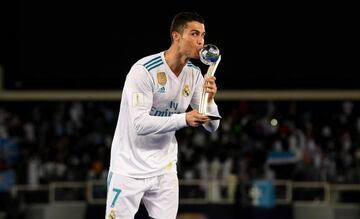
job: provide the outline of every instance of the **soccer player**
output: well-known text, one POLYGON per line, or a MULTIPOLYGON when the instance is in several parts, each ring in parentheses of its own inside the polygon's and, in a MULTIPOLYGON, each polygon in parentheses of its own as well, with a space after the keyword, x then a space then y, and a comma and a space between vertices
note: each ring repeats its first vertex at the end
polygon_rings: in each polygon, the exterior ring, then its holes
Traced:
POLYGON ((199 59, 199 51, 204 47, 205 27, 203 18, 196 13, 188 12, 181 12, 173 17, 170 31, 171 37, 171 44, 168 50, 142 58, 132 66, 124 84, 118 120, 112 144, 110 165, 107 186, 106 218, 126 219, 133 218, 139 207, 141 200, 144 204, 151 218, 160 219, 175 219, 178 211, 178 194, 177 159, 178 145, 175 135, 175 131, 188 126, 197 127, 201 125, 210 132, 216 131, 219 125, 219 120, 212 120, 197 111, 203 87, 209 94, 207 112, 215 115, 219 115, 218 109, 214 99, 217 89, 214 76, 202 76, 200 69, 191 63, 189 59, 199 59), (187 112, 189 104, 193 110, 187 112))

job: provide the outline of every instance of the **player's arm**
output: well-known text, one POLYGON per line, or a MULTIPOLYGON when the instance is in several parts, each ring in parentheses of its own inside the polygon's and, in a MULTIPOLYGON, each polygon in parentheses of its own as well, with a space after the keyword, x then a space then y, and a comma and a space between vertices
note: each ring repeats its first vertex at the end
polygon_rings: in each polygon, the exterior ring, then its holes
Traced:
POLYGON ((125 96, 129 104, 130 119, 138 135, 157 134, 164 133, 168 132, 175 131, 182 128, 187 126, 186 117, 186 113, 177 114, 173 114, 168 117, 151 116, 150 112, 153 105, 153 91, 155 83, 154 80, 144 67, 142 65, 136 64, 131 69, 127 77, 124 87, 123 92, 125 92, 125 96))
MULTIPOLYGON (((199 75, 195 83, 195 89, 194 95, 191 102, 191 107, 194 109, 198 109, 199 107, 201 95, 203 88, 209 88, 210 90, 209 91, 213 94, 209 95, 209 96, 207 108, 207 112, 213 115, 215 115, 219 116, 219 113, 217 105, 214 100, 214 97, 217 91, 215 82, 215 78, 207 79, 206 80, 212 84, 207 83, 206 85, 204 77, 203 77, 200 72, 199 75)), ((203 126, 207 131, 212 132, 216 131, 219 126, 220 122, 220 120, 211 120, 203 124, 203 126)))

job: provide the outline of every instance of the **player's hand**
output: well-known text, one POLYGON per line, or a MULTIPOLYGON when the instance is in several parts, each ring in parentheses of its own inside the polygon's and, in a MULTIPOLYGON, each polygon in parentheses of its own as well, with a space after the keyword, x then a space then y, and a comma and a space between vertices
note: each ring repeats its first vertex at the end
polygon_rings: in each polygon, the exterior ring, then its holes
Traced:
POLYGON ((209 118, 206 116, 198 112, 199 111, 195 109, 186 113, 186 121, 189 126, 196 127, 201 125, 209 121, 209 118))
POLYGON ((216 83, 215 84, 216 78, 213 76, 211 76, 205 75, 204 79, 205 79, 204 87, 205 91, 209 94, 208 99, 208 103, 212 102, 217 92, 217 88, 216 83))

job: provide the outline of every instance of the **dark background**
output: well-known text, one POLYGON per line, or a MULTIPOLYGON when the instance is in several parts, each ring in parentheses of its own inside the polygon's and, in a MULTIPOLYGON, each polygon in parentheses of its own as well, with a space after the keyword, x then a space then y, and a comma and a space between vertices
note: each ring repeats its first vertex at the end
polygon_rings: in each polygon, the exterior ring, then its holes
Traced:
MULTIPOLYGON (((247 5, 240 2, 236 3, 201 1, 163 1, 163 3, 150 2, 100 1, 50 1, 46 2, 18 0, 3 4, 1 18, 4 22, 1 37, 0 62, 4 70, 4 88, 12 89, 121 89, 126 75, 132 64, 144 56, 166 50, 170 44, 169 27, 173 15, 178 12, 188 10, 198 12, 206 19, 206 42, 218 45, 222 54, 222 60, 216 73, 219 89, 351 89, 360 87, 358 78, 359 68, 354 64, 358 53, 356 46, 358 23, 355 18, 355 7, 351 5, 340 5, 325 3, 319 5, 294 3, 290 4, 259 4, 247 5)), ((195 60, 194 62, 205 71, 207 67, 195 60)))

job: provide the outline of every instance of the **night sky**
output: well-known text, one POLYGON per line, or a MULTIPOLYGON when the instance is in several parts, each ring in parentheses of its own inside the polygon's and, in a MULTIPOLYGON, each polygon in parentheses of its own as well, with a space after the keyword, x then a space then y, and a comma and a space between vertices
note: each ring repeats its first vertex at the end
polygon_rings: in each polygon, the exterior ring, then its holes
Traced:
MULTIPOLYGON (((217 45, 222 52, 222 60, 216 73, 219 89, 295 89, 360 88, 360 83, 355 79, 360 70, 355 64, 356 51, 354 44, 356 37, 355 13, 351 12, 351 6, 341 7, 337 5, 290 5, 259 4, 250 6, 239 3, 210 4, 199 1, 170 1, 165 6, 155 2, 142 3, 137 1, 126 6, 124 1, 99 1, 95 2, 65 1, 34 2, 29 1, 15 1, 6 7, 12 12, 0 18, 5 21, 5 35, 1 39, 1 60, 5 73, 5 89, 121 89, 126 75, 132 64, 142 57, 167 49, 170 44, 169 28, 173 14, 182 11, 195 11, 204 16, 207 34, 205 42, 217 45)), ((198 61, 193 61, 205 71, 207 67, 198 61)))

